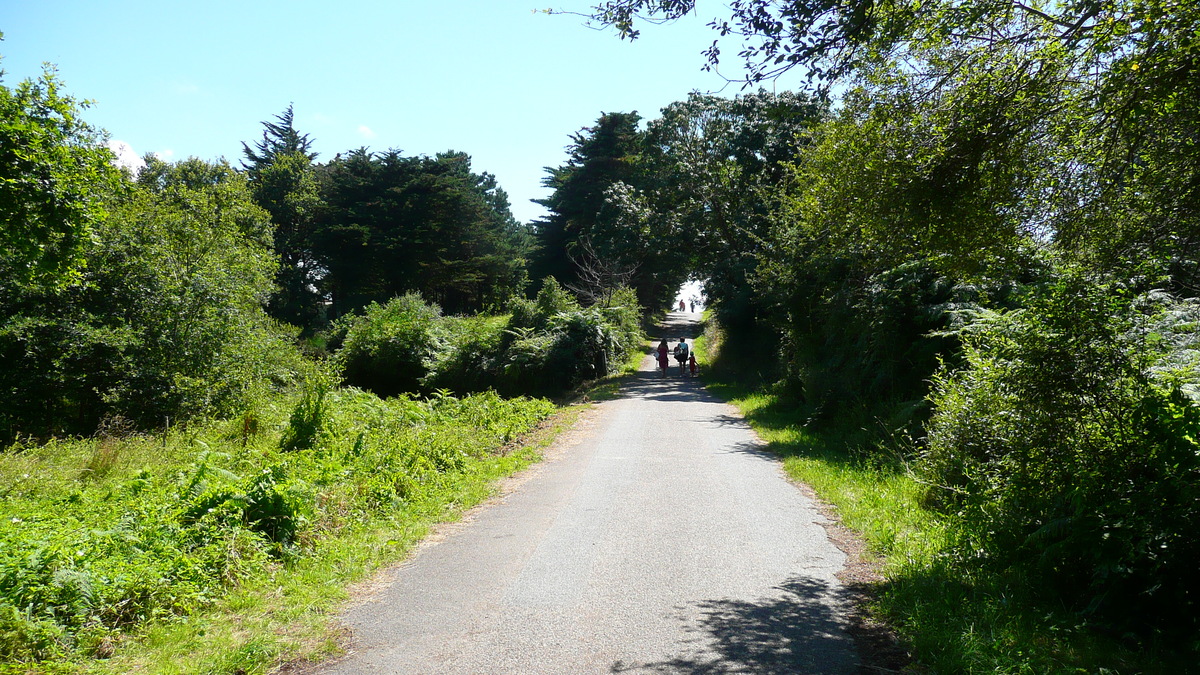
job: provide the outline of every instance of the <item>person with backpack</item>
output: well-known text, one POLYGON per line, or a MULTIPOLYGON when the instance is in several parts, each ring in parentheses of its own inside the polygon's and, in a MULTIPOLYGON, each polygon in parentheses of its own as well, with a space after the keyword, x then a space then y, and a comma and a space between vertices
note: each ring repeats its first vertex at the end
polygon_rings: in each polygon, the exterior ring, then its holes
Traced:
POLYGON ((685 365, 688 360, 689 354, 689 347, 685 340, 682 336, 674 349, 674 355, 679 365, 681 377, 685 372, 685 365))

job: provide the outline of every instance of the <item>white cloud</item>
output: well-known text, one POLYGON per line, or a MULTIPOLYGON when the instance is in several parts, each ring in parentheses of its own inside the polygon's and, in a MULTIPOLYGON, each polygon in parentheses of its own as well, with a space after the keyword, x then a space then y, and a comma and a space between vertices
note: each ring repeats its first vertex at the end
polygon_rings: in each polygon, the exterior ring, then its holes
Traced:
POLYGON ((170 161, 174 154, 174 149, 165 149, 160 151, 155 151, 153 154, 159 159, 165 161, 170 161))
POLYGON ((369 127, 365 125, 359 125, 357 130, 359 134, 366 138, 370 139, 376 137, 376 133, 369 127))
POLYGON ((107 141, 107 146, 115 154, 114 164, 119 167, 127 168, 135 177, 141 169, 145 167, 145 163, 142 159, 127 142, 114 139, 107 141))

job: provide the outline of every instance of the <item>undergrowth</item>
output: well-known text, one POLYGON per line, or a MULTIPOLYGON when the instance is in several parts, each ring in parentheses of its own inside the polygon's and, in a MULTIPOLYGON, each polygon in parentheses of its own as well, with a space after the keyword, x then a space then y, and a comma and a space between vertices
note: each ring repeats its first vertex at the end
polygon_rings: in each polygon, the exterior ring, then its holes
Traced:
POLYGON ((442 394, 423 401, 403 396, 384 400, 358 390, 315 387, 262 405, 242 418, 172 429, 157 435, 105 435, 89 440, 58 440, 35 446, 14 445, 0 455, 0 672, 265 672, 279 660, 334 649, 324 614, 346 596, 345 586, 386 561, 398 559, 432 524, 486 498, 494 480, 534 460, 536 449, 515 449, 514 443, 555 410, 551 403, 537 399, 504 399, 490 392, 461 398, 442 394))

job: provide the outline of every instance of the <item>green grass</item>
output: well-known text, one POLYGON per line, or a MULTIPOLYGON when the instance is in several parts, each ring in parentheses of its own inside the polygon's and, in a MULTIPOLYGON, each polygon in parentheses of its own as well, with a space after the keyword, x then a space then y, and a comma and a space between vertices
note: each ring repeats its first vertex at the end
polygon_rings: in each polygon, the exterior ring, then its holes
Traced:
POLYGON ((857 411, 818 425, 808 423, 814 411, 765 390, 760 381, 748 386, 739 383, 737 367, 721 360, 719 332, 709 329, 696 347, 705 367, 703 373, 710 391, 739 407, 749 423, 782 459, 788 475, 811 486, 821 498, 833 505, 844 524, 861 535, 885 578, 875 589, 870 611, 876 618, 893 627, 916 655, 916 672, 1044 674, 1049 673, 1198 673, 1193 657, 1153 649, 1129 650, 1118 637, 1093 634, 1060 607, 1048 606, 1025 592, 1021 580, 978 573, 969 562, 950 555, 954 521, 923 508, 922 487, 907 467, 900 452, 884 440, 870 411, 857 411))
MULTIPOLYGON (((316 661, 341 652, 335 618, 340 605, 349 598, 353 585, 382 568, 403 559, 434 525, 458 519, 464 511, 492 496, 496 481, 538 460, 540 446, 553 434, 543 434, 543 439, 517 451, 477 465, 446 482, 436 493, 419 505, 354 528, 324 542, 321 552, 244 586, 212 610, 179 623, 161 623, 148 628, 137 645, 119 658, 94 665, 93 672, 202 673, 267 672, 281 661, 316 661), (197 669, 196 663, 211 664, 197 669)), ((557 417, 553 429, 568 426, 577 411, 571 410, 557 417)))
POLYGON ((537 460, 541 448, 572 422, 578 406, 557 411, 547 401, 502 399, 490 394, 422 401, 380 399, 351 389, 328 392, 316 417, 292 415, 300 395, 267 402, 245 419, 209 423, 154 436, 124 436, 10 447, 0 460, 0 673, 264 673, 285 661, 319 659, 338 650, 336 614, 353 584, 403 557, 435 524, 454 519, 492 494, 497 480, 537 460), (279 448, 285 429, 316 424, 310 447, 286 452, 279 448))

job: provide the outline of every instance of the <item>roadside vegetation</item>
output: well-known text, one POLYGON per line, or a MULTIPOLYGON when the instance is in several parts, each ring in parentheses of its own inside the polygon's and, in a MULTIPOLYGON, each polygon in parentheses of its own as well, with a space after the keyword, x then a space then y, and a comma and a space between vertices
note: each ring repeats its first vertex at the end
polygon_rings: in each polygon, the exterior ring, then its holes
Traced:
MULTIPOLYGON (((16 673, 30 667, 16 663, 73 662, 85 668, 89 658, 123 657, 127 643, 164 633, 196 642, 208 631, 218 630, 231 642, 208 645, 219 652, 187 657, 194 665, 240 649, 237 634, 212 622, 212 613, 224 609, 226 620, 233 601, 248 609, 256 593, 275 584, 295 596, 322 565, 337 589, 302 594, 325 606, 345 593, 340 587, 364 575, 368 564, 399 555, 415 541, 414 533, 487 495, 487 482, 528 462, 535 454, 517 443, 555 409, 542 399, 502 399, 494 394, 381 399, 360 390, 315 385, 295 394, 277 398, 240 418, 178 426, 166 433, 138 434, 125 429, 104 429, 96 438, 11 446, 0 458, 5 489, 0 536, 0 574, 4 580, 0 652, 16 673), (394 533, 385 541, 367 541, 370 534, 386 528, 394 533)), ((260 628, 251 632, 254 641, 284 644, 284 639, 260 628)), ((256 670, 268 664, 278 649, 261 646, 256 670)), ((277 611, 296 613, 295 598, 279 598, 277 611)), ((125 661, 119 658, 108 667, 119 673, 125 661)), ((151 672, 170 672, 158 663, 151 672)))
MULTIPOLYGON (((137 176, 115 170, 103 139, 51 72, 0 91, 0 442, 0 510, 0 656, 46 669, 83 667, 86 656, 119 658, 130 637, 227 603, 281 569, 302 569, 350 513, 387 520, 432 486, 494 465, 498 449, 550 412, 546 401, 621 369, 643 340, 638 321, 664 308, 684 280, 700 280, 722 343, 711 371, 785 456, 790 470, 821 491, 872 544, 886 571, 877 609, 910 641, 918 664, 939 672, 1177 672, 1200 660, 1200 366, 1200 4, 1171 0, 1044 3, 852 0, 848 3, 740 1, 713 28, 743 41, 748 86, 796 68, 812 75, 804 92, 745 91, 731 98, 694 93, 650 118, 608 111, 572 136, 565 163, 547 170, 547 217, 526 225, 513 220, 504 190, 460 151, 417 157, 359 149, 320 163, 288 107, 245 149, 243 162, 147 159, 137 176)), ((590 17, 633 40, 640 29, 697 11, 692 0, 606 0, 590 17)))
MULTIPOLYGON (((788 476, 804 483, 835 508, 842 523, 864 539, 868 559, 882 579, 868 586, 870 618, 889 626, 912 659, 908 667, 919 673, 1189 673, 1196 663, 1193 648, 1186 640, 1157 638, 1106 624, 1096 613, 1065 604, 1060 593, 1047 591, 1047 580, 1028 576, 1046 574, 1044 557, 1008 567, 989 565, 975 543, 977 524, 941 507, 930 495, 937 492, 935 457, 924 456, 910 438, 890 428, 881 413, 895 408, 875 405, 845 411, 834 419, 825 419, 818 407, 792 396, 778 381, 760 377, 762 363, 754 346, 724 332, 715 321, 709 321, 696 349, 704 361, 704 383, 713 392, 737 406, 754 429, 782 459, 788 476)), ((1154 620, 1140 615, 1132 620, 1143 629, 1154 620)), ((1094 559, 1106 551, 1082 545, 1094 559)), ((1170 479, 1149 486, 1175 489, 1170 479)), ((1098 489, 1123 482, 1109 479, 1098 483, 1098 489)), ((1171 579, 1186 578, 1176 570, 1171 579)))

